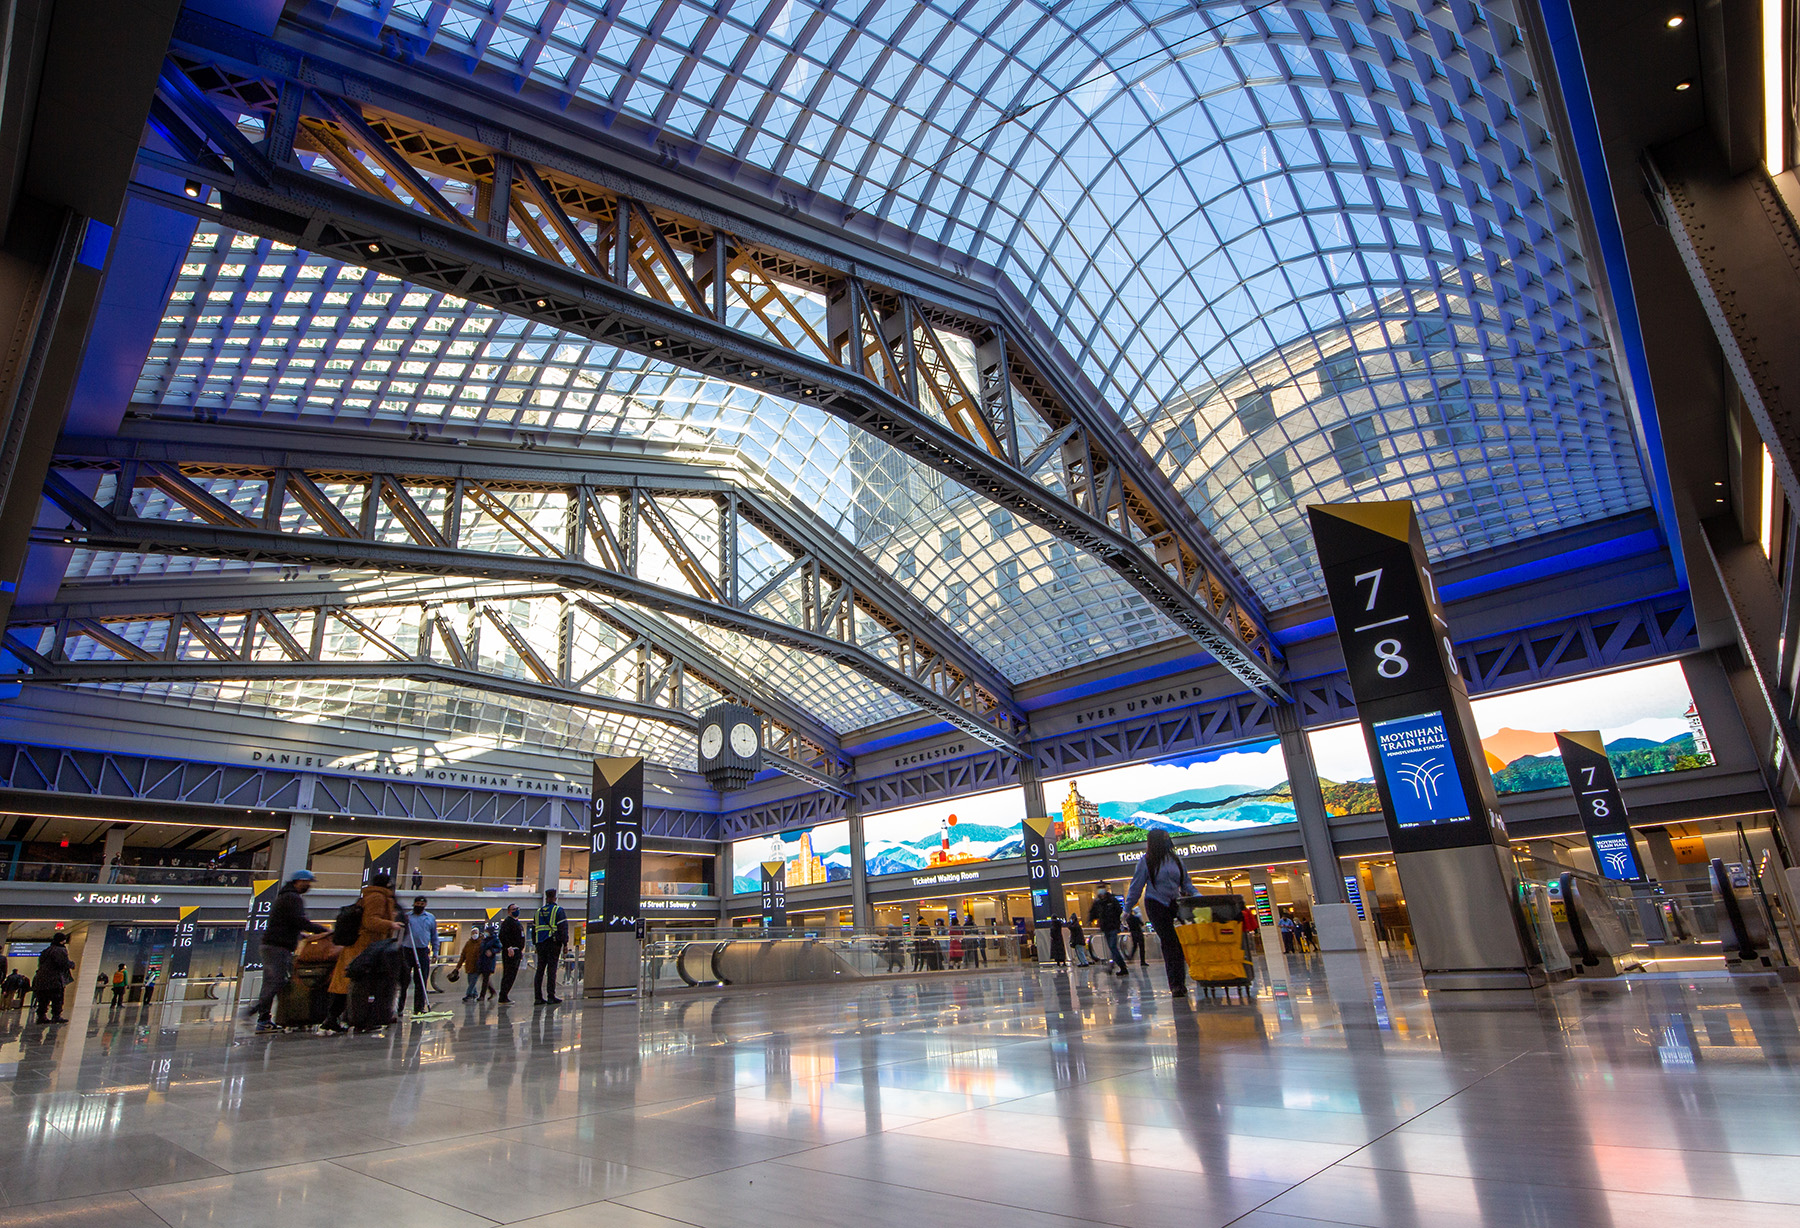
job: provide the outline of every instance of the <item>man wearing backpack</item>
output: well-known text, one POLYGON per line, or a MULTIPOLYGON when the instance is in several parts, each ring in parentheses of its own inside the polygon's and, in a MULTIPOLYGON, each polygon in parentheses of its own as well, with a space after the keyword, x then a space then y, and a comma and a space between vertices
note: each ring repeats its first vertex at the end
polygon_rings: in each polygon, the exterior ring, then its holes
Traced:
POLYGON ((510 993, 519 971, 525 937, 523 925, 519 919, 519 909, 517 904, 510 904, 499 928, 500 952, 503 972, 498 1000, 499 1004, 510 1004, 510 993))
POLYGON ((557 902, 557 891, 553 888, 544 891, 543 903, 534 915, 531 927, 531 936, 537 956, 537 965, 534 976, 534 1002, 538 1004, 558 1004, 562 1001, 555 993, 556 968, 562 950, 567 946, 569 935, 566 913, 557 902))
POLYGON ((281 887, 271 908, 267 925, 261 939, 263 978, 259 1000, 245 1011, 245 1016, 255 1015, 257 1033, 279 1031, 271 1016, 272 1006, 292 980, 295 951, 303 934, 327 932, 329 927, 313 922, 308 918, 302 898, 312 887, 315 876, 308 870, 300 869, 281 887))

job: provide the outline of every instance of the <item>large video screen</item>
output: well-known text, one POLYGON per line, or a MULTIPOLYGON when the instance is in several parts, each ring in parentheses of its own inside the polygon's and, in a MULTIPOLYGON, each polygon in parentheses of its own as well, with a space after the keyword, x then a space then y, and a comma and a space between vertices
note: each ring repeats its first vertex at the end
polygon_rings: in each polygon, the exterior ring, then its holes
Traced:
POLYGON ((1058 852, 1143 841, 1152 828, 1163 828, 1176 838, 1290 823, 1296 819, 1285 763, 1277 741, 1269 740, 1198 752, 1173 759, 1132 764, 1044 782, 1045 798, 1053 814, 1061 816, 1058 852))
MULTIPOLYGON (((1617 777, 1626 778, 1709 767, 1714 761, 1703 725, 1679 662, 1667 662, 1624 672, 1554 684, 1515 693, 1474 699, 1471 704, 1488 766, 1500 795, 1567 787, 1568 781, 1553 735, 1559 730, 1599 730, 1617 777)), ((1361 727, 1349 724, 1308 734, 1330 814, 1377 813, 1379 806, 1361 727)))
POLYGON ((761 862, 783 861, 787 864, 786 884, 789 888, 850 879, 849 823, 845 821, 831 823, 732 842, 733 893, 759 892, 762 886, 761 862))
POLYGON ((1023 856, 1024 790, 1014 788, 995 792, 963 796, 926 805, 864 816, 866 873, 872 877, 938 867, 1009 859, 1023 856))

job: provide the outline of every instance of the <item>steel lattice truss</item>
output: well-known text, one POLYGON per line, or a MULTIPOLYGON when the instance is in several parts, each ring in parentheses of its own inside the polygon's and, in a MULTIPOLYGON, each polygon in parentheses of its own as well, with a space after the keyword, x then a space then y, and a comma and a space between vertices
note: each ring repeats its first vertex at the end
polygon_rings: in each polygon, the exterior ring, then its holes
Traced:
MULTIPOLYGON (((485 667, 471 640, 486 620, 505 668, 537 687, 576 687, 615 674, 587 706, 613 696, 624 715, 645 716, 637 705, 663 703, 684 721, 724 693, 745 696, 809 739, 812 752, 788 756, 809 766, 835 748, 835 733, 923 708, 998 747, 1016 749, 1021 717, 1004 678, 816 522, 773 496, 680 467, 640 465, 637 472, 594 474, 585 459, 538 454, 502 464, 465 457, 463 450, 370 442, 364 468, 294 445, 334 440, 240 431, 235 442, 206 445, 145 440, 64 441, 47 491, 72 524, 47 535, 57 543, 142 553, 191 554, 269 564, 346 567, 365 572, 485 578, 514 585, 557 585, 561 607, 543 603, 511 620, 485 597, 473 597, 466 625, 452 629, 442 611, 444 597, 366 602, 390 611, 385 625, 362 623, 335 606, 311 612, 310 641, 244 609, 213 609, 227 623, 204 631, 190 599, 164 621, 147 621, 135 654, 99 635, 100 623, 57 619, 56 645, 77 634, 124 660, 204 660, 185 677, 225 677, 224 669, 273 660, 292 677, 332 656, 339 677, 368 677, 414 663, 414 677, 466 682, 485 667), (585 647, 572 620, 585 613, 614 630, 585 647), (653 648, 668 660, 654 671, 642 655, 653 648), (327 655, 327 636, 350 637, 327 655)), ((28 645, 42 678, 70 681, 69 650, 28 645)))
POLYGON ((894 0, 857 4, 653 0, 619 7, 590 0, 344 0, 314 10, 285 37, 310 46, 379 44, 411 67, 595 122, 698 172, 760 187, 797 207, 955 263, 982 261, 1011 283, 1159 461, 1272 609, 1321 592, 1298 509, 1307 502, 1360 497, 1413 497, 1435 558, 1649 504, 1590 268, 1566 182, 1578 172, 1553 138, 1540 74, 1506 0, 1281 0, 1277 3, 1013 0, 958 9, 894 0))
POLYGON ((144 163, 217 188, 224 196, 218 216, 232 224, 709 376, 815 407, 854 425, 1063 541, 1098 557, 1148 602, 1256 689, 1277 689, 1278 658, 1248 594, 1179 497, 1109 413, 1061 394, 1056 377, 1009 337, 1018 328, 998 309, 983 315, 862 278, 851 261, 828 263, 660 209, 604 186, 605 168, 528 160, 523 138, 481 140, 478 123, 459 133, 327 94, 314 87, 176 59, 165 71, 152 128, 177 151, 174 159, 146 150, 144 163), (266 139, 253 144, 244 129, 254 123, 266 139))

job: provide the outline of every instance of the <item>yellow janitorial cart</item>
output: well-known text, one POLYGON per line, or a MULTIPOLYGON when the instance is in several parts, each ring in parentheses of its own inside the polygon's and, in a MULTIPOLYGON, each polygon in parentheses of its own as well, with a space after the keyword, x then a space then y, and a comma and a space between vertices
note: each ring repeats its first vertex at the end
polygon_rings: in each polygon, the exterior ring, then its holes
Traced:
POLYGON ((1234 894, 1190 896, 1178 901, 1179 921, 1175 929, 1188 965, 1189 976, 1211 997, 1214 990, 1224 989, 1228 1000, 1234 989, 1247 1001, 1251 998, 1255 967, 1246 939, 1248 912, 1241 897, 1234 894))

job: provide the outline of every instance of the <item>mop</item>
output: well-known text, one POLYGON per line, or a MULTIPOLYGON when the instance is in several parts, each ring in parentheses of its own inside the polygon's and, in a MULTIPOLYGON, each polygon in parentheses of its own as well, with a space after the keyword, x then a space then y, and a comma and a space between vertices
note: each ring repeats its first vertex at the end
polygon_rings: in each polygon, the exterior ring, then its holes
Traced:
MULTIPOLYGON (((429 988, 424 967, 418 961, 413 961, 413 968, 421 994, 421 999, 429 1005, 429 988)), ((413 1022, 428 1020, 452 1018, 455 1013, 449 1009, 436 1009, 423 1012, 416 1012, 410 1017, 413 1022)))

